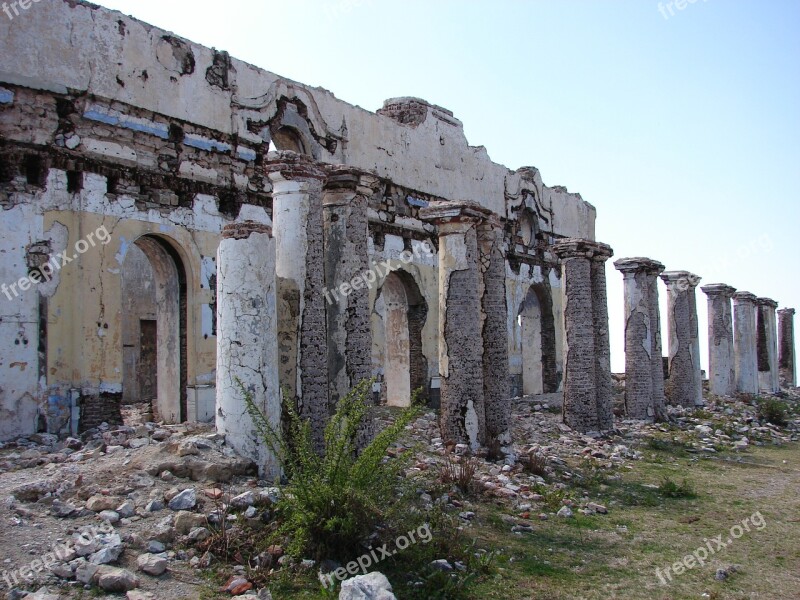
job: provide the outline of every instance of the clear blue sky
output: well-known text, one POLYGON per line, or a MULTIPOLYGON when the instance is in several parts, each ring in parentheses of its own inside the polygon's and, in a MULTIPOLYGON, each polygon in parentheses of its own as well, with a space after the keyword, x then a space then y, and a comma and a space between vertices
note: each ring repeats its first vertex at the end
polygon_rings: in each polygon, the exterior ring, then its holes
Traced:
MULTIPOLYGON (((536 165, 548 185, 564 185, 598 207, 597 239, 613 245, 617 257, 646 256, 660 260, 670 269, 688 269, 703 277, 703 283, 723 282, 800 309, 800 283, 797 246, 800 239, 800 3, 796 0, 704 0, 660 3, 649 0, 492 0, 407 0, 255 1, 100 0, 100 4, 126 13, 289 78, 328 89, 346 101, 374 111, 390 96, 418 96, 450 109, 463 123, 471 145, 485 145, 492 159, 513 168, 536 165)), ((614 371, 624 371, 621 275, 608 268, 614 371)), ((703 365, 707 367, 706 298, 698 289, 703 365)))

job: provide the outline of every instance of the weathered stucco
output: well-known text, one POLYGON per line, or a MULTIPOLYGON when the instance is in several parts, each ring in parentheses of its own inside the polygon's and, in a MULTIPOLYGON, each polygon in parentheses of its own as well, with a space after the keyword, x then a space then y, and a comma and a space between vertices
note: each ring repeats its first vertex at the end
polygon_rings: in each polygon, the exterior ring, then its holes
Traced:
POLYGON ((152 399, 154 416, 170 421, 212 418, 220 332, 217 253, 225 226, 250 221, 274 226, 279 381, 296 397, 303 414, 313 420, 316 440, 334 402, 355 380, 366 374, 376 377, 376 399, 407 406, 413 389, 435 404, 454 349, 440 353, 439 321, 455 323, 452 306, 439 300, 462 290, 464 273, 447 262, 462 252, 419 214, 436 203, 457 201, 475 205, 490 229, 475 230, 469 290, 479 391, 464 422, 471 440, 508 443, 507 402, 510 391, 555 391, 563 385, 561 271, 551 245, 565 236, 593 239, 596 210, 577 194, 545 185, 535 167, 512 170, 491 161, 485 149, 468 145, 461 122, 449 111, 416 98, 394 98, 373 113, 346 103, 324 90, 301 85, 113 11, 81 2, 53 0, 11 23, 0 20, 0 206, 5 230, 0 243, 0 283, 16 283, 43 261, 69 250, 103 226, 110 236, 56 271, 50 280, 9 299, 0 294, 0 330, 6 343, 0 353, 0 437, 120 421, 120 403, 143 399, 134 371, 142 340, 132 342, 135 326, 130 293, 124 293, 125 260, 131 248, 140 261, 135 283, 155 290, 156 310, 142 310, 157 326, 157 397, 152 399), (374 271, 375 281, 331 305, 324 298, 325 285, 344 283, 363 270, 374 271), (443 288, 439 281, 443 269, 454 273, 443 288), (356 188, 343 181, 358 172, 356 188))

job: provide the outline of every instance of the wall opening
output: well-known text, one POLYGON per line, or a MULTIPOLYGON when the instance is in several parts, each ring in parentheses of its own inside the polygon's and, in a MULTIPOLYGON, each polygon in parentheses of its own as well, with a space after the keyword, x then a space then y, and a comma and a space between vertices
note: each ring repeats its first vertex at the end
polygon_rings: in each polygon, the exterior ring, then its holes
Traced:
POLYGON ((522 373, 523 395, 533 395, 557 392, 559 385, 556 361, 556 336, 551 289, 546 283, 532 284, 518 312, 518 325, 521 330, 522 358, 522 373))
POLYGON ((296 129, 287 126, 283 126, 272 132, 272 142, 277 150, 282 151, 292 151, 301 154, 307 155, 308 153, 301 135, 296 129))
POLYGON ((123 405, 140 405, 142 411, 152 413, 152 418, 170 423, 184 422, 187 418, 187 388, 188 374, 187 351, 187 293, 186 276, 182 260, 173 247, 161 237, 147 235, 140 238, 129 248, 122 266, 122 281, 123 315, 122 319, 123 367, 123 405))
POLYGON ((420 401, 427 401, 429 395, 427 377, 427 361, 423 353, 422 342, 422 332, 427 318, 428 308, 418 286, 411 275, 404 271, 395 271, 388 275, 379 291, 379 300, 382 300, 384 308, 383 323, 385 344, 383 356, 384 363, 383 367, 386 405, 403 407, 410 406, 413 392, 421 388, 420 401))

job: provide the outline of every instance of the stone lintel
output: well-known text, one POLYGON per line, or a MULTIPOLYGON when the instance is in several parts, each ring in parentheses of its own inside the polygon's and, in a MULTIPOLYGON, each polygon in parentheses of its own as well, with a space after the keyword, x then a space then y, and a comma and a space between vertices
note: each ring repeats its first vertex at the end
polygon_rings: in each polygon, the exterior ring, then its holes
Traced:
POLYGON ((421 220, 430 222, 439 225, 456 222, 473 223, 491 218, 493 214, 492 211, 474 202, 462 201, 433 201, 426 207, 420 209, 419 216, 421 220))
POLYGON ((246 239, 255 233, 265 233, 272 238, 272 227, 264 224, 251 221, 246 221, 239 223, 235 223, 224 226, 222 233, 222 239, 246 239))
POLYGON ((269 152, 264 166, 264 170, 273 182, 282 180, 291 181, 323 181, 326 177, 325 171, 321 164, 309 157, 292 151, 269 152))
POLYGON ((604 261, 613 256, 613 249, 608 245, 603 243, 577 238, 565 238, 557 241, 552 245, 552 250, 560 259, 583 258, 604 261))
POLYGON ((662 263, 648 258, 640 257, 632 257, 628 258, 622 258, 614 262, 615 268, 624 274, 641 272, 659 274, 664 271, 665 267, 662 263))
POLYGON ((726 284, 718 283, 713 284, 709 284, 700 288, 707 295, 711 297, 724 296, 729 298, 733 297, 736 292, 736 289, 726 284))
POLYGON ((757 297, 750 292, 746 291, 737 291, 733 296, 734 301, 742 303, 750 303, 755 304, 757 297))
POLYGON ((765 306, 770 307, 776 310, 779 304, 775 300, 768 298, 762 297, 758 297, 755 302, 759 306, 765 306))
POLYGON ((669 286, 679 285, 680 286, 685 286, 685 289, 697 287, 702 278, 688 271, 664 271, 660 276, 663 281, 669 286))
POLYGON ((779 309, 777 312, 782 315, 787 315, 791 316, 795 315, 796 312, 794 308, 785 308, 783 309, 779 309))

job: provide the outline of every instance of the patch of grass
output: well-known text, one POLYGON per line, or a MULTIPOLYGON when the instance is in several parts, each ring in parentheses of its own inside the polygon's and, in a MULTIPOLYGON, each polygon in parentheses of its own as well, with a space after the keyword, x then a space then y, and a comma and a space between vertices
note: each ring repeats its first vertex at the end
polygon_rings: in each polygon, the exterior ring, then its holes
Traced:
POLYGON ((686 445, 680 442, 675 441, 671 439, 667 439, 655 437, 647 438, 646 446, 649 450, 669 454, 678 457, 683 457, 688 454, 686 445))
POLYGON ((674 481, 668 476, 665 475, 662 479, 661 483, 659 486, 658 491, 663 497, 676 499, 680 498, 685 499, 692 499, 697 498, 697 494, 691 483, 686 478, 679 484, 674 481))

